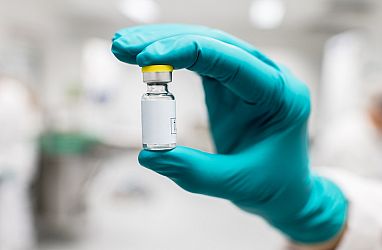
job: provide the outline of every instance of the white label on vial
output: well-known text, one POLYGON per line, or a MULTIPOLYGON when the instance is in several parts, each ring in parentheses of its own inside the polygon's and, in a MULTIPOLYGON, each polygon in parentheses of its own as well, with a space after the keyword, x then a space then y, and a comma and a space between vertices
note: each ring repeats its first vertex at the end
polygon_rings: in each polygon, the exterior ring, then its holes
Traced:
POLYGON ((175 100, 145 100, 141 102, 142 128, 142 144, 165 144, 176 143, 176 105, 175 100))

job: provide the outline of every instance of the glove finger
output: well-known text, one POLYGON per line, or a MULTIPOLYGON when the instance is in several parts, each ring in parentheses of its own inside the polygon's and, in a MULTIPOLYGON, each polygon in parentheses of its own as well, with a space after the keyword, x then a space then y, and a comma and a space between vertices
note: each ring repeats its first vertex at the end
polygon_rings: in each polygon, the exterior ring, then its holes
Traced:
POLYGON ((179 146, 174 149, 169 151, 149 151, 143 150, 139 155, 138 160, 141 165, 171 179, 185 190, 195 193, 205 194, 218 197, 229 198, 231 192, 230 189, 235 185, 230 185, 230 180, 235 179, 231 176, 235 176, 237 169, 232 167, 235 164, 232 156, 211 154, 190 148, 179 146))
POLYGON ((176 24, 156 24, 154 25, 148 25, 136 26, 119 30, 114 36, 112 40, 113 42, 112 50, 119 60, 129 63, 135 63, 136 57, 145 47, 156 41, 175 36, 184 35, 195 35, 209 37, 240 48, 256 57, 265 63, 277 69, 278 69, 278 66, 253 46, 246 42, 229 34, 219 30, 209 28, 204 26, 176 24))
POLYGON ((276 100, 275 93, 282 93, 281 89, 283 84, 282 80, 281 73, 248 53, 236 47, 211 38, 201 36, 189 35, 166 38, 153 43, 144 49, 137 57, 137 62, 140 66, 144 66, 154 64, 168 64, 173 65, 176 69, 185 68, 194 71, 203 76, 210 77, 215 79, 245 101, 250 102, 262 103, 276 100))

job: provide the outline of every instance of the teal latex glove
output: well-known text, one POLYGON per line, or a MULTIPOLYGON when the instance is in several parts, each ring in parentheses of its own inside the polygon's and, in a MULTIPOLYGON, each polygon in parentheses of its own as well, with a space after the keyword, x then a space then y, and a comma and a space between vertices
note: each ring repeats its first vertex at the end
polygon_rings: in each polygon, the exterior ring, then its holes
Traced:
POLYGON ((261 216, 293 240, 302 243, 318 243, 327 241, 338 235, 346 222, 347 202, 339 188, 328 180, 312 174, 309 168, 307 132, 307 122, 310 111, 310 102, 307 87, 284 68, 273 62, 248 43, 220 31, 199 26, 179 25, 149 25, 124 29, 116 33, 113 39, 112 51, 117 58, 123 62, 145 66, 153 64, 171 64, 176 69, 186 68, 199 74, 202 78, 212 135, 218 154, 212 154, 189 148, 180 146, 170 151, 160 152, 142 151, 139 156, 139 162, 144 166, 168 177, 184 189, 193 192, 223 198, 229 200, 242 209, 261 216))

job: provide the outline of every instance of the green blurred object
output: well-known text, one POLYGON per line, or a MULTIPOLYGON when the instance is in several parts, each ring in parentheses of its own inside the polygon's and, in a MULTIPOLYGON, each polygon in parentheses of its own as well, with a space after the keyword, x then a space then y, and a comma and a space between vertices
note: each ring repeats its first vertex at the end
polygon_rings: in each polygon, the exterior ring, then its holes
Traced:
POLYGON ((70 240, 76 238, 81 227, 83 213, 86 209, 86 204, 84 200, 84 190, 88 182, 97 172, 99 162, 104 156, 100 152, 98 147, 99 141, 92 136, 79 132, 68 132, 48 131, 40 137, 41 154, 39 170, 36 175, 34 187, 35 195, 36 199, 35 204, 36 214, 40 223, 38 231, 41 237, 58 237, 70 240))
POLYGON ((74 132, 70 133, 54 132, 46 132, 41 138, 41 148, 43 153, 51 155, 80 155, 85 153, 92 149, 93 146, 99 144, 99 141, 94 137, 81 133, 74 132))

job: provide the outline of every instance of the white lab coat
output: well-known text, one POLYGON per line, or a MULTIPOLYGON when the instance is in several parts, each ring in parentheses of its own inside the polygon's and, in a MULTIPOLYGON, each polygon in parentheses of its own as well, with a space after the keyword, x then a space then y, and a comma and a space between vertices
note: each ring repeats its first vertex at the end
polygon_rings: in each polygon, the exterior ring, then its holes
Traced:
POLYGON ((336 168, 322 167, 317 169, 320 174, 332 180, 340 186, 349 200, 350 205, 348 230, 337 250, 382 250, 382 182, 371 178, 361 176, 353 173, 347 170, 336 168))

